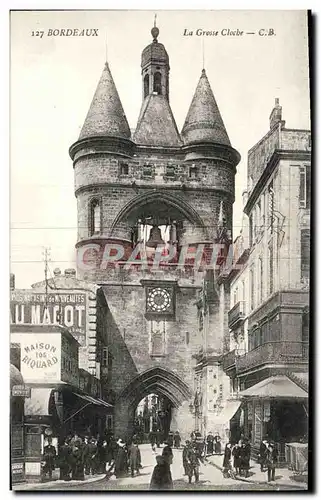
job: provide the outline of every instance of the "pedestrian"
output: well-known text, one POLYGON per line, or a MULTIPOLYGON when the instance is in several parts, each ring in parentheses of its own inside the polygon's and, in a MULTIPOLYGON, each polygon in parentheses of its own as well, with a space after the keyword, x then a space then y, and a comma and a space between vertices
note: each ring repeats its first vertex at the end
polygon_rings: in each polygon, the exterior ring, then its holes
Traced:
POLYGON ((81 439, 73 439, 71 442, 71 453, 70 457, 71 461, 72 477, 73 480, 84 480, 84 469, 83 452, 81 439))
POLYGON ((70 477, 71 469, 71 461, 70 457, 71 453, 70 439, 66 438, 63 445, 60 448, 59 453, 59 457, 60 476, 60 480, 68 481, 72 478, 70 477))
POLYGON ((84 440, 82 448, 83 455, 84 469, 84 473, 87 475, 91 474, 90 473, 90 454, 89 437, 87 434, 84 438, 84 440))
POLYGON ((266 435, 263 440, 262 440, 260 444, 259 457, 260 468, 261 472, 264 472, 264 469, 266 465, 266 457, 268 449, 268 438, 266 435))
POLYGON ((117 442, 118 447, 117 454, 115 460, 115 466, 114 471, 116 478, 123 477, 127 476, 128 468, 128 459, 125 444, 122 440, 123 439, 119 439, 117 442))
POLYGON ((138 476, 139 472, 139 469, 141 465, 141 456, 138 444, 136 438, 132 443, 129 449, 129 463, 130 467, 131 477, 134 477, 135 472, 136 472, 138 476))
POLYGON ((275 472, 278 456, 277 450, 275 444, 271 441, 268 446, 267 454, 266 456, 266 460, 268 476, 268 482, 273 481, 275 481, 275 472))
POLYGON ((211 431, 210 431, 208 435, 206 440, 207 442, 207 454, 211 456, 212 454, 213 456, 214 446, 214 437, 211 431))
POLYGON ((235 472, 238 475, 240 475, 241 455, 241 445, 238 443, 236 443, 232 448, 233 464, 235 472))
POLYGON ((196 484, 199 480, 199 476, 200 460, 198 451, 197 446, 195 443, 194 446, 189 446, 187 453, 187 468, 188 480, 189 484, 191 484, 193 475, 195 476, 195 482, 196 484))
POLYGON ((150 431, 149 435, 149 439, 151 446, 152 449, 155 454, 156 452, 156 431, 152 431, 154 430, 150 431))
POLYGON ((185 445, 183 448, 182 457, 183 464, 184 470, 184 474, 185 476, 188 475, 188 465, 187 456, 188 450, 191 444, 189 440, 186 440, 185 445))
POLYGON ((160 448, 162 440, 162 433, 160 429, 157 429, 155 435, 156 444, 157 448, 160 448))
POLYGON ((241 447, 241 469, 244 474, 245 478, 249 477, 250 461, 251 450, 251 446, 248 439, 244 437, 243 443, 241 447))
POLYGON ((97 473, 98 467, 98 453, 97 442, 95 438, 93 438, 89 441, 88 446, 87 469, 87 473, 91 475, 93 475, 97 473))
POLYGON ((56 450, 54 446, 52 444, 52 438, 48 436, 47 442, 49 443, 44 447, 43 456, 43 461, 44 463, 42 471, 44 476, 48 473, 49 479, 52 479, 52 473, 55 468, 56 454, 56 450))
POLYGON ((170 466, 173 460, 173 455, 169 446, 165 446, 162 453, 162 456, 158 455, 156 458, 157 465, 154 468, 151 480, 149 490, 173 490, 173 484, 170 466))
POLYGON ((222 454, 221 453, 221 438, 217 432, 214 437, 214 453, 218 455, 222 454))
POLYGON ((82 444, 82 440, 80 436, 79 436, 77 431, 75 431, 70 443, 72 447, 74 445, 76 445, 77 446, 82 444))
POLYGON ((232 464, 232 445, 230 442, 226 444, 224 455, 223 464, 223 477, 227 478, 228 477, 234 477, 234 474, 232 464))
POLYGON ((177 430, 174 434, 174 447, 176 448, 180 448, 181 441, 181 437, 179 431, 177 430))
POLYGON ((171 431, 168 433, 167 442, 170 447, 173 447, 174 439, 174 435, 172 431, 171 431))

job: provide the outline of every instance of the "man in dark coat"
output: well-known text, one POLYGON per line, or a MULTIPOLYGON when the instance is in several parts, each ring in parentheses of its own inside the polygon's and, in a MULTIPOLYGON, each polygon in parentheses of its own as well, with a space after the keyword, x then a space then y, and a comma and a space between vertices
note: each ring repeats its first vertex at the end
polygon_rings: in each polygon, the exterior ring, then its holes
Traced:
POLYGON ((154 468, 150 484, 150 490, 173 490, 173 484, 170 467, 172 463, 173 457, 170 447, 166 446, 165 447, 162 452, 162 456, 157 456, 156 458, 157 464, 154 468))
POLYGON ((182 456, 184 471, 184 475, 188 475, 188 465, 187 456, 188 450, 191 445, 190 441, 188 440, 187 440, 184 447, 183 448, 182 456))
POLYGON ((221 438, 217 432, 214 437, 214 453, 220 455, 221 453, 221 438))
POLYGON ((261 441, 260 445, 259 456, 260 469, 262 473, 263 472, 266 465, 266 459, 268 448, 268 438, 266 437, 261 441))
POLYGON ((241 445, 240 443, 236 443, 233 447, 232 449, 233 463, 236 474, 240 475, 241 456, 241 445))
POLYGON ((175 448, 180 448, 181 440, 180 434, 178 430, 174 433, 174 444, 175 448))
POLYGON ((228 477, 231 475, 232 471, 232 447, 231 443, 228 443, 225 448, 225 450, 223 462, 223 475, 224 477, 228 477))
POLYGON ((136 440, 133 440, 133 441, 129 449, 129 464, 132 478, 134 476, 135 470, 138 475, 139 473, 139 468, 141 465, 141 456, 139 448, 136 440))
POLYGON ((128 459, 125 444, 120 438, 117 443, 118 447, 117 454, 115 460, 115 467, 114 471, 116 478, 123 477, 127 476, 128 468, 128 459))
POLYGON ((213 451, 214 439, 212 432, 210 431, 207 437, 207 455, 213 455, 213 451))
POLYGON ((78 440, 74 440, 72 445, 71 443, 71 453, 70 457, 72 470, 72 479, 75 480, 84 480, 84 467, 83 454, 82 443, 78 440))
POLYGON ((89 440, 89 436, 86 435, 84 438, 83 447, 82 445, 83 458, 85 474, 88 475, 90 474, 90 463, 89 465, 90 457, 90 451, 89 440))
POLYGON ((174 436, 173 432, 170 431, 168 434, 167 441, 168 444, 171 448, 173 445, 174 440, 174 436))
POLYGON ((278 458, 278 455, 276 447, 274 443, 270 442, 268 446, 268 449, 266 457, 266 461, 268 476, 268 482, 273 481, 275 481, 275 471, 278 458))
POLYGON ((242 472, 244 472, 245 477, 249 477, 250 461, 251 450, 251 446, 247 438, 245 438, 241 447, 241 467, 242 472))
POLYGON ((52 472, 55 468, 56 454, 56 450, 54 446, 52 445, 52 441, 50 437, 48 439, 48 444, 44 447, 43 458, 44 464, 43 469, 43 473, 45 476, 48 472, 49 479, 53 478, 52 477, 52 472))
POLYGON ((188 448, 187 455, 187 471, 189 482, 190 484, 192 481, 193 474, 195 477, 195 482, 196 484, 199 480, 199 475, 200 461, 196 444, 193 445, 195 446, 191 446, 188 448))
POLYGON ((72 478, 70 476, 71 470, 71 462, 70 458, 71 452, 70 440, 66 439, 64 443, 60 448, 59 453, 60 478, 62 480, 68 481, 72 478))

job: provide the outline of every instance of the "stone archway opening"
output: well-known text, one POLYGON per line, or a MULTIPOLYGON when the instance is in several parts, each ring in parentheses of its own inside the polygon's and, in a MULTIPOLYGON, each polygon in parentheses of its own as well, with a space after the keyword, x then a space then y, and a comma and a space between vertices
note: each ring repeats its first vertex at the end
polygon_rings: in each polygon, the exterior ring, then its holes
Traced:
POLYGON ((146 443, 150 442, 151 433, 159 433, 162 443, 166 440, 171 429, 171 422, 173 410, 173 403, 168 397, 161 394, 152 393, 142 398, 135 409, 133 427, 133 431, 141 443, 146 443))
POLYGON ((187 408, 192 396, 192 391, 178 375, 170 370, 159 366, 147 370, 134 378, 122 392, 117 399, 115 406, 115 433, 120 436, 131 437, 134 435, 134 425, 136 412, 137 408, 142 400, 149 396, 157 395, 161 403, 164 413, 161 417, 163 418, 163 427, 165 432, 174 431, 180 427, 179 431, 184 427, 191 428, 189 432, 191 432, 193 424, 187 408))

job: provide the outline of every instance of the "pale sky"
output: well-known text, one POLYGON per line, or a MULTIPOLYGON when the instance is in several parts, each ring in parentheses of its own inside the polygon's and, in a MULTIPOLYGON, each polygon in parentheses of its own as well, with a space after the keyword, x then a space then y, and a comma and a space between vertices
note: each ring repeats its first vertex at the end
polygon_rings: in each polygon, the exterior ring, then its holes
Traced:
MULTIPOLYGON (((43 279, 43 246, 51 247, 51 269, 75 267, 75 246, 77 234, 77 221, 72 162, 68 153, 69 146, 76 141, 88 110, 106 59, 106 39, 108 60, 130 127, 135 128, 141 104, 141 75, 140 60, 142 49, 152 41, 150 30, 153 25, 154 11, 42 11, 36 12, 12 12, 11 18, 11 269, 16 275, 16 287, 27 288, 33 283, 43 279), (99 37, 47 37, 48 29, 93 28, 99 30, 99 37), (37 30, 46 32, 42 38, 31 35, 37 30)), ((247 151, 269 130, 269 117, 275 97, 279 97, 287 127, 310 129, 309 99, 308 44, 305 11, 235 11, 157 11, 157 24, 160 30, 159 41, 165 45, 170 61, 170 104, 180 132, 202 70, 202 41, 204 37, 205 68, 233 147, 239 151, 242 157, 236 178, 236 200, 234 206, 234 239, 238 234, 242 217, 242 192, 246 187, 247 151), (217 31, 227 28, 256 33, 240 37, 214 36, 183 36, 184 30, 194 30, 198 29, 217 31), (275 36, 260 37, 257 33, 262 28, 275 30, 275 36)))

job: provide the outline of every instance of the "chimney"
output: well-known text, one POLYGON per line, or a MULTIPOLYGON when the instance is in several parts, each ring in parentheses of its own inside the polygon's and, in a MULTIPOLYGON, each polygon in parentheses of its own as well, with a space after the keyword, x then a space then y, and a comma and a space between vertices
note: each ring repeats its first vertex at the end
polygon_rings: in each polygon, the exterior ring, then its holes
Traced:
POLYGON ((10 274, 10 290, 15 290, 15 274, 11 273, 10 274))
POLYGON ((270 122, 270 129, 272 129, 277 123, 282 122, 282 108, 279 103, 279 98, 275 98, 275 103, 274 108, 273 108, 269 118, 270 122))
POLYGON ((55 268, 53 272, 54 276, 57 277, 61 276, 61 270, 59 268, 55 268))
POLYGON ((67 268, 69 269, 66 269, 64 273, 65 277, 76 277, 76 270, 72 268, 67 268))

